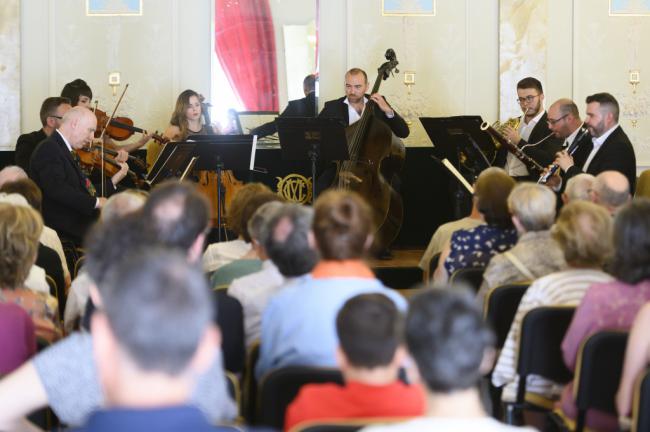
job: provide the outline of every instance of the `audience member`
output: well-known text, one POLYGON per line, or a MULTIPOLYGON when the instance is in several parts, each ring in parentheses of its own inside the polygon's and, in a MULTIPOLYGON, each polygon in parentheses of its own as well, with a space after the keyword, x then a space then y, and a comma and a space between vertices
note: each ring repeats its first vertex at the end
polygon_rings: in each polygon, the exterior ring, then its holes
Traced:
POLYGON ((336 321, 336 327, 339 343, 336 353, 337 363, 344 377, 345 385, 331 384, 311 384, 303 386, 295 399, 287 409, 285 425, 286 432, 301 423, 311 421, 325 421, 329 419, 364 418, 412 417, 424 415, 425 409, 425 395, 420 385, 407 385, 398 379, 398 372, 405 359, 403 318, 392 301, 382 294, 362 294, 349 299, 339 312, 336 321))
POLYGON ((38 242, 43 224, 42 219, 37 212, 29 207, 0 203, 0 303, 16 303, 28 312, 34 322, 36 335, 51 343, 62 335, 58 325, 57 310, 50 305, 46 294, 35 292, 24 287, 24 283, 31 267, 35 261, 38 248, 38 242))
POLYGON ((235 429, 213 427, 197 407, 191 405, 190 398, 198 376, 208 370, 218 353, 220 335, 218 329, 211 322, 213 313, 206 281, 200 269, 189 263, 184 255, 158 250, 141 250, 110 271, 103 286, 102 309, 94 314, 92 321, 93 350, 99 379, 105 396, 105 406, 91 415, 82 431, 131 430, 204 431, 231 430, 235 429))
MULTIPOLYGON (((537 279, 527 290, 520 303, 492 375, 492 382, 497 388, 505 385, 502 396, 503 401, 511 402, 515 400, 518 383, 518 377, 516 371, 516 360, 523 319, 527 312, 537 307, 546 306, 577 306, 592 283, 606 282, 613 279, 601 270, 612 251, 612 220, 603 208, 590 202, 576 201, 568 204, 561 211, 556 224, 552 230, 552 236, 558 242, 568 265, 567 269, 537 279)), ((561 390, 559 385, 535 375, 528 375, 526 391, 556 400, 561 390)))
POLYGON ((461 229, 452 234, 450 241, 446 243, 441 254, 438 267, 433 278, 438 283, 445 283, 453 272, 459 269, 469 267, 484 268, 494 254, 510 249, 517 242, 517 234, 515 230, 508 210, 507 201, 508 196, 515 185, 515 181, 501 168, 490 168, 483 171, 479 176, 474 188, 474 199, 477 209, 483 216, 486 223, 470 229, 461 229))
POLYGON ((244 326, 246 345, 249 349, 260 337, 262 315, 270 299, 278 292, 291 283, 294 279, 311 271, 317 260, 317 255, 308 242, 308 237, 313 216, 313 212, 311 208, 294 204, 285 204, 273 211, 266 210, 268 203, 259 209, 270 215, 266 223, 265 234, 261 237, 262 243, 261 247, 266 258, 260 271, 234 280, 228 289, 228 294, 238 300, 242 306, 244 315, 244 326), (277 256, 285 257, 285 264, 280 262, 276 265, 277 256), (267 256, 267 250, 271 250, 271 256, 267 256))
POLYGON ((595 178, 592 174, 581 173, 570 178, 566 184, 566 188, 562 195, 562 200, 564 204, 568 204, 570 202, 578 200, 589 201, 593 201, 593 191, 595 178))
POLYGON ((505 425, 488 416, 482 404, 478 389, 479 379, 489 370, 493 355, 494 336, 482 319, 481 314, 469 293, 443 289, 426 291, 411 300, 406 321, 406 337, 407 347, 417 366, 419 374, 427 389, 427 410, 424 417, 392 425, 371 427, 363 430, 371 432, 444 431, 503 431, 532 430, 505 425))
MULTIPOLYGON (((650 200, 641 198, 633 201, 622 207, 617 213, 614 223, 614 256, 608 268, 616 281, 593 284, 587 291, 577 309, 562 344, 562 349, 565 363, 571 371, 575 370, 577 355, 580 346, 587 336, 602 330, 611 329, 629 329, 639 309, 650 300, 650 200)), ((586 417, 586 426, 598 430, 617 430, 617 417, 598 410, 589 410, 586 417)), ((573 399, 573 383, 563 389, 561 406, 563 412, 568 418, 576 419, 576 410, 573 399)), ((603 236, 599 231, 593 234, 603 236)))
POLYGON ((405 301, 399 294, 385 287, 375 277, 372 270, 361 260, 373 241, 373 224, 370 208, 358 194, 342 190, 328 190, 319 196, 314 206, 313 235, 321 260, 311 273, 278 293, 271 299, 262 316, 260 357, 256 367, 256 376, 260 378, 271 369, 289 365, 332 366, 336 364, 334 353, 337 343, 334 321, 338 311, 346 300, 358 294, 375 292, 384 293, 394 301, 399 308, 405 309, 405 301))
POLYGON ((0 170, 0 187, 7 183, 16 181, 21 179, 28 178, 27 174, 20 166, 10 165, 0 170))
POLYGON ((271 191, 266 185, 259 183, 248 183, 236 192, 227 210, 226 217, 226 221, 229 228, 238 236, 235 240, 213 243, 208 246, 203 255, 203 267, 206 272, 213 272, 218 268, 243 256, 251 250, 251 244, 243 239, 242 233, 247 220, 243 220, 242 215, 243 209, 251 198, 260 193, 271 191))
POLYGON ((517 244, 508 251, 493 256, 488 265, 483 275, 483 282, 478 294, 479 302, 483 303, 484 298, 491 289, 504 284, 525 281, 532 281, 538 278, 563 269, 566 265, 562 251, 556 241, 552 238, 550 229, 554 222, 556 214, 556 197, 549 187, 532 183, 520 183, 512 191, 508 198, 508 205, 512 217, 512 221, 517 230, 519 237, 517 244))
POLYGON ((604 207, 613 215, 624 205, 632 199, 629 190, 629 183, 626 177, 618 171, 604 171, 596 176, 592 191, 592 201, 604 207))

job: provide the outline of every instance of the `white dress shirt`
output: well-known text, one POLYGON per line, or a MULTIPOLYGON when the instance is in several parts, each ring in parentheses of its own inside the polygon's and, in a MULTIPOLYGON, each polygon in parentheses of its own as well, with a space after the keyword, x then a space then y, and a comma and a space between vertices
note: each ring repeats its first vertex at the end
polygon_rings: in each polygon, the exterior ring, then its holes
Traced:
MULTIPOLYGON (((505 169, 508 174, 513 177, 517 177, 528 176, 529 174, 527 167, 515 156, 512 153, 508 152, 506 162, 505 169)), ((545 110, 540 110, 540 112, 526 124, 522 119, 519 126, 518 131, 522 139, 528 142, 531 134, 534 128, 544 114, 545 110)), ((516 145, 519 143, 513 143, 516 145)))
POLYGON ((596 138, 592 138, 593 148, 582 168, 582 172, 587 172, 590 164, 601 147, 606 140, 611 134, 619 125, 618 123, 611 128, 605 132, 600 136, 596 138))

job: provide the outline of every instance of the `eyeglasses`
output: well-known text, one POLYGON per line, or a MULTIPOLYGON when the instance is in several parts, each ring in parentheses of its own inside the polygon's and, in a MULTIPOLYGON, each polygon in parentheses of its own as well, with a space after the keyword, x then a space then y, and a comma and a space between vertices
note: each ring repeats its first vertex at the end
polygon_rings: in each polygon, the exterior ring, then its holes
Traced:
POLYGON ((559 118, 555 119, 548 118, 547 121, 548 125, 553 126, 557 123, 559 122, 566 117, 567 117, 568 114, 565 114, 559 118))
POLYGON ((62 120, 63 117, 62 116, 51 115, 47 117, 50 117, 55 118, 61 120, 62 120))
POLYGON ((536 95, 531 95, 524 97, 517 98, 517 102, 521 104, 527 102, 529 103, 535 101, 533 100, 539 96, 539 94, 536 95))

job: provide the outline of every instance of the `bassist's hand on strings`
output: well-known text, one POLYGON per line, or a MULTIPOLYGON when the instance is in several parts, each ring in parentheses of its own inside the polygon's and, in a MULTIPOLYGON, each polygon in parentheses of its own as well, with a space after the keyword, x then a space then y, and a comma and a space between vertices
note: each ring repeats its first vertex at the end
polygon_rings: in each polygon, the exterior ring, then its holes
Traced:
POLYGON ((389 119, 390 118, 394 117, 394 112, 392 108, 387 103, 382 95, 378 93, 375 93, 370 96, 370 99, 376 103, 377 107, 379 107, 389 119))

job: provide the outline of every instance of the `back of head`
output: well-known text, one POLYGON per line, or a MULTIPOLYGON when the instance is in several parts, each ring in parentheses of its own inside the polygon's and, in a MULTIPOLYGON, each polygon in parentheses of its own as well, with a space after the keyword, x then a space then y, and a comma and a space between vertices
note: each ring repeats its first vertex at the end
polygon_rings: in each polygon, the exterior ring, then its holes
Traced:
POLYGON ((305 94, 315 91, 316 75, 314 74, 309 74, 304 78, 303 83, 303 89, 305 94))
POLYGON ((554 222, 556 214, 556 195, 546 186, 533 183, 520 183, 513 189, 508 198, 508 205, 513 216, 517 217, 519 221, 526 231, 537 231, 548 230, 554 222))
POLYGON ((193 184, 185 182, 169 181, 161 184, 152 191, 143 208, 142 216, 145 221, 145 234, 156 244, 166 247, 180 248, 186 251, 192 246, 198 237, 207 229, 209 221, 209 205, 204 195, 199 192, 193 184))
POLYGON ((283 198, 271 192, 262 192, 264 193, 257 194, 251 197, 244 206, 241 213, 242 227, 241 234, 244 240, 249 243, 252 241, 248 226, 253 216, 260 207, 268 203, 275 202, 281 203, 285 200, 283 198))
POLYGON ((27 174, 20 166, 10 165, 0 170, 0 188, 6 183, 28 178, 27 174))
POLYGON ((336 327, 340 345, 349 363, 354 367, 359 368, 370 369, 389 365, 392 361, 398 346, 403 343, 403 318, 393 302, 383 294, 362 294, 349 299, 339 311, 336 321, 336 327))
POLYGON ((244 230, 244 226, 248 220, 244 220, 242 214, 247 203, 254 196, 265 192, 272 193, 269 187, 263 184, 255 182, 256 183, 247 183, 236 192, 227 211, 228 226, 238 235, 241 235, 244 230))
POLYGON ((48 117, 56 115, 57 108, 61 105, 66 104, 71 105, 71 100, 67 97, 50 97, 45 99, 41 106, 39 114, 42 125, 46 126, 48 117))
POLYGON ((61 93, 61 97, 67 98, 71 103, 73 107, 78 105, 80 95, 81 96, 86 96, 90 99, 92 99, 92 91, 85 81, 81 79, 75 79, 75 80, 66 84, 63 88, 61 93))
POLYGON ((446 289, 426 290, 411 300, 406 320, 406 338, 408 350, 416 362, 421 376, 430 391, 436 393, 448 393, 458 390, 470 389, 477 384, 481 376, 480 368, 485 352, 493 346, 494 336, 485 323, 473 297, 469 292, 446 289))
POLYGON ((259 206, 248 220, 247 227, 247 232, 251 240, 255 240, 258 244, 263 246, 269 233, 269 222, 273 217, 277 211, 283 207, 283 201, 273 200, 259 206))
POLYGON ((102 222, 108 223, 118 218, 141 209, 146 201, 147 197, 146 192, 135 190, 129 190, 112 195, 102 208, 100 217, 102 222))
POLYGON ((595 179, 593 175, 585 173, 581 173, 569 179, 566 185, 565 192, 568 202, 577 201, 577 200, 590 201, 592 200, 592 195, 595 179))
POLYGON ((374 231, 374 224, 370 207, 359 194, 343 190, 329 190, 319 196, 314 205, 313 231, 321 257, 326 260, 339 260, 358 259, 362 257, 366 250, 369 237, 374 231))
POLYGON ((620 209, 616 216, 614 224, 614 253, 609 272, 618 279, 628 283, 634 284, 650 278, 650 200, 646 198, 639 198, 632 201, 620 209))
POLYGON ((612 222, 611 217, 604 208, 588 201, 573 201, 563 207, 555 225, 552 229, 552 236, 559 244, 563 251, 566 262, 571 266, 576 267, 601 268, 612 252, 612 222))
POLYGON ((623 174, 617 171, 604 171, 596 176, 593 188, 595 195, 595 202, 611 209, 615 209, 627 203, 631 197, 630 192, 629 182, 623 174))
POLYGON ((599 107, 602 113, 611 113, 613 117, 614 122, 618 122, 619 118, 619 111, 620 111, 618 102, 614 96, 609 93, 604 92, 600 93, 596 93, 587 97, 586 102, 587 104, 594 103, 598 103, 601 105, 599 107))
POLYGON ((537 79, 533 77, 528 77, 521 79, 517 84, 517 89, 535 89, 541 93, 543 93, 543 90, 541 82, 537 79))
POLYGON ((276 266, 282 275, 289 277, 300 276, 311 271, 318 260, 318 254, 311 246, 309 240, 309 234, 313 220, 313 208, 294 204, 283 204, 268 222, 268 232, 262 241, 266 253, 276 266))
POLYGON ((18 194, 24 197, 32 208, 41 213, 42 207, 42 193, 41 191, 34 181, 28 178, 24 178, 12 182, 6 183, 0 187, 0 191, 9 194, 18 194))
POLYGON ((123 352, 141 371, 161 373, 175 377, 186 370, 212 318, 212 303, 209 296, 209 289, 201 269, 188 263, 183 255, 158 249, 150 249, 133 255, 109 273, 102 289, 103 308, 115 339, 123 352))
POLYGON ((484 217, 487 224, 498 226, 502 228, 511 228, 512 224, 508 207, 507 202, 508 197, 515 185, 515 181, 501 168, 492 167, 485 170, 479 175, 474 188, 474 194, 477 209, 484 217))
POLYGON ((43 223, 41 217, 34 209, 24 206, 16 206, 5 203, 0 203, 0 288, 6 288, 13 289, 22 287, 36 258, 43 223))

